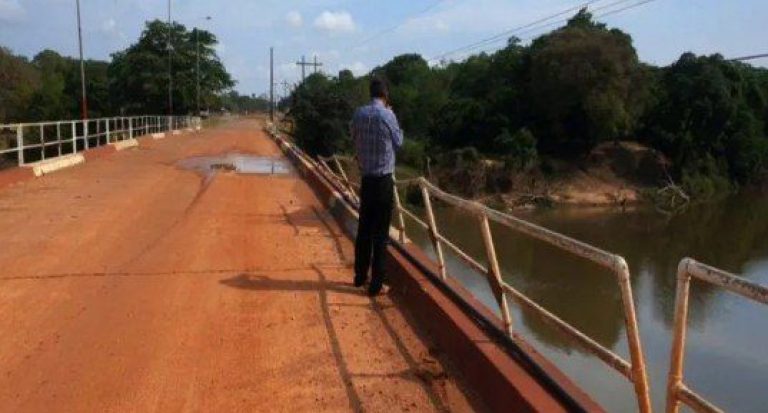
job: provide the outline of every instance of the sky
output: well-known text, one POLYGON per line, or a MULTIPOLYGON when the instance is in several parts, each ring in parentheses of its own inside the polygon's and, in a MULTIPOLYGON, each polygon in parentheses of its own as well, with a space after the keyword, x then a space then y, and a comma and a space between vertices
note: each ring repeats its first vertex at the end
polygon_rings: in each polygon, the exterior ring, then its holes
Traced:
MULTIPOLYGON (((237 82, 235 89, 244 94, 263 94, 269 88, 269 46, 275 47, 275 81, 294 83, 301 79, 301 71, 295 63, 304 55, 309 60, 317 56, 325 73, 334 74, 346 67, 359 76, 399 54, 416 52, 431 59, 444 53, 589 2, 596 16, 642 0, 322 0, 172 0, 172 19, 191 28, 195 26, 212 31, 219 39, 218 54, 237 82)), ((597 19, 632 35, 641 60, 658 65, 672 64, 685 51, 700 54, 720 53, 729 58, 768 52, 768 0, 653 0, 643 5, 597 19)), ((47 47, 68 56, 78 56, 75 0, 0 0, 0 45, 29 58, 47 47)), ((113 52, 124 49, 137 40, 146 21, 158 18, 166 20, 168 11, 167 0, 81 0, 84 49, 87 58, 108 60, 113 52)), ((518 34, 524 39, 538 35, 557 26, 557 24, 518 34)), ((471 52, 491 51, 504 45, 502 40, 471 52)), ((768 58, 751 62, 768 68, 768 58)), ((447 58, 462 59, 467 53, 457 53, 447 58)))

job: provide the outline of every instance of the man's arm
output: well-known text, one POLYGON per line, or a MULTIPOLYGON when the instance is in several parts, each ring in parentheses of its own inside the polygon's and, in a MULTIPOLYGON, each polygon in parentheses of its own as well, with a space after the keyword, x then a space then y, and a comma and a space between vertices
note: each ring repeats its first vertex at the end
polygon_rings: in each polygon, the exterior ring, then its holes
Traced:
POLYGON ((393 147, 396 150, 402 146, 403 142, 403 133, 399 125, 399 123, 393 111, 389 110, 385 111, 384 121, 385 125, 389 131, 393 147))

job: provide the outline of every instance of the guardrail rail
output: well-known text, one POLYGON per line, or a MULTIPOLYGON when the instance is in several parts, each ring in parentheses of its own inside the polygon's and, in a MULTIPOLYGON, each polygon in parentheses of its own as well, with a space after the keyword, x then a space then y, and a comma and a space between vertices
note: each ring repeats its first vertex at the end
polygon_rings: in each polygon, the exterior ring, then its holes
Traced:
MULTIPOLYGON (((611 253, 529 222, 445 192, 423 177, 395 181, 394 201, 397 217, 395 224, 399 241, 403 243, 407 241, 404 217, 409 218, 428 233, 436 258, 439 276, 444 280, 447 276, 443 247, 447 247, 468 266, 486 278, 497 302, 506 334, 512 336, 513 328, 507 300, 511 299, 524 309, 536 315, 584 349, 621 374, 633 384, 638 408, 641 413, 652 412, 647 374, 639 332, 628 265, 623 257, 611 253), (625 360, 538 304, 502 279, 489 221, 549 244, 567 252, 591 261, 611 271, 615 276, 621 295, 630 360, 625 360), (433 211, 432 198, 472 214, 477 218, 485 249, 488 266, 483 265, 439 232, 433 211), (420 191, 425 211, 424 219, 402 205, 397 188, 404 185, 417 185, 420 191)), ((768 287, 750 282, 728 272, 685 258, 678 265, 673 337, 666 397, 666 413, 677 413, 681 403, 700 413, 722 413, 720 409, 686 386, 683 380, 683 370, 690 284, 695 279, 719 287, 756 302, 768 305, 768 287)), ((360 185, 350 180, 340 160, 354 163, 354 159, 344 156, 318 157, 317 162, 287 141, 290 149, 311 164, 337 188, 343 197, 353 204, 359 204, 359 198, 355 191, 360 189, 360 185)), ((273 134, 278 135, 277 130, 272 126, 273 134)))
POLYGON ((142 116, 98 118, 94 119, 49 121, 45 122, 0 124, 0 156, 6 164, 15 160, 15 166, 23 166, 31 163, 61 156, 69 155, 103 145, 144 135, 182 129, 198 129, 202 126, 200 118, 191 116, 165 116, 146 115, 142 116))
POLYGON ((768 287, 756 284, 730 273, 701 263, 689 258, 685 258, 678 264, 674 324, 674 331, 667 388, 666 413, 678 413, 681 402, 699 413, 719 413, 723 411, 686 386, 683 380, 685 348, 691 279, 695 279, 729 291, 743 297, 768 306, 768 287))
MULTIPOLYGON (((406 239, 404 217, 408 217, 428 232, 436 256, 439 275, 444 280, 447 276, 443 247, 447 247, 472 269, 486 278, 498 304, 506 334, 512 337, 513 329, 508 300, 510 299, 526 310, 541 318, 545 323, 558 330, 573 342, 624 376, 633 385, 639 411, 645 413, 652 412, 648 381, 631 286, 629 269, 624 258, 510 215, 494 210, 474 201, 467 200, 443 191, 423 177, 412 179, 396 181, 396 186, 415 184, 419 186, 425 208, 426 222, 402 205, 396 188, 394 201, 397 214, 396 227, 401 241, 406 239), (503 280, 496 253, 496 249, 489 221, 502 225, 515 231, 547 243, 572 254, 589 260, 611 271, 615 276, 621 295, 630 360, 626 360, 546 309, 503 280), (484 266, 440 233, 433 212, 432 197, 476 216, 483 240, 488 266, 484 266)), ((342 157, 319 157, 317 163, 321 171, 335 181, 336 185, 346 189, 344 194, 351 202, 358 202, 359 198, 355 192, 360 186, 350 182, 339 161, 342 157), (329 161, 337 168, 335 172, 329 165, 329 161)))

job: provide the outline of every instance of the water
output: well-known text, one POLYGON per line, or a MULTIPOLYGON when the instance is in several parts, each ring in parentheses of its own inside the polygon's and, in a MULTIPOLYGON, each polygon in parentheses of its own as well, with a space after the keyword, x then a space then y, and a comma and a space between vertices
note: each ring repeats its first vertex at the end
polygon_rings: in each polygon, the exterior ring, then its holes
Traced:
MULTIPOLYGON (((629 264, 655 411, 663 411, 673 319, 677 263, 685 256, 737 273, 754 282, 768 284, 768 197, 743 195, 713 204, 697 206, 680 215, 669 217, 650 209, 623 212, 609 209, 564 208, 515 214, 520 217, 623 256, 629 264)), ((768 408, 768 308, 721 290, 694 281, 691 293, 685 372, 685 383, 716 404, 729 412, 764 413, 768 408)), ((556 314, 627 359, 628 355, 620 296, 615 280, 607 270, 498 225, 491 225, 505 280, 556 314)), ((513 304, 515 328, 608 410, 612 412, 637 411, 632 385, 620 375, 566 340, 558 333, 528 314, 521 314, 513 304)), ((483 263, 483 245, 476 219, 453 208, 446 207, 436 211, 439 230, 483 263)), ((485 281, 449 253, 446 261, 450 272, 477 294, 491 307, 495 304, 485 281)), ((423 231, 410 224, 408 235, 431 253, 431 245, 423 231)))
POLYGON ((229 171, 244 174, 260 174, 283 175, 291 173, 292 169, 289 162, 283 158, 276 158, 237 153, 229 153, 221 155, 192 157, 178 161, 177 166, 183 169, 188 169, 196 171, 204 175, 209 175, 217 171, 229 171))

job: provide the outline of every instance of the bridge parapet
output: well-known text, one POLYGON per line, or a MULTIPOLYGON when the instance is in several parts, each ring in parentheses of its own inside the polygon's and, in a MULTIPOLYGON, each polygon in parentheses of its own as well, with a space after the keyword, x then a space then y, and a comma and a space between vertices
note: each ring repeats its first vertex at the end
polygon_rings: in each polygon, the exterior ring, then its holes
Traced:
POLYGON ((113 117, 79 120, 63 120, 29 123, 0 124, 0 167, 4 168, 29 164, 69 155, 108 144, 113 144, 145 135, 171 133, 182 130, 201 130, 201 121, 200 117, 186 116, 143 115, 130 117, 113 117))

